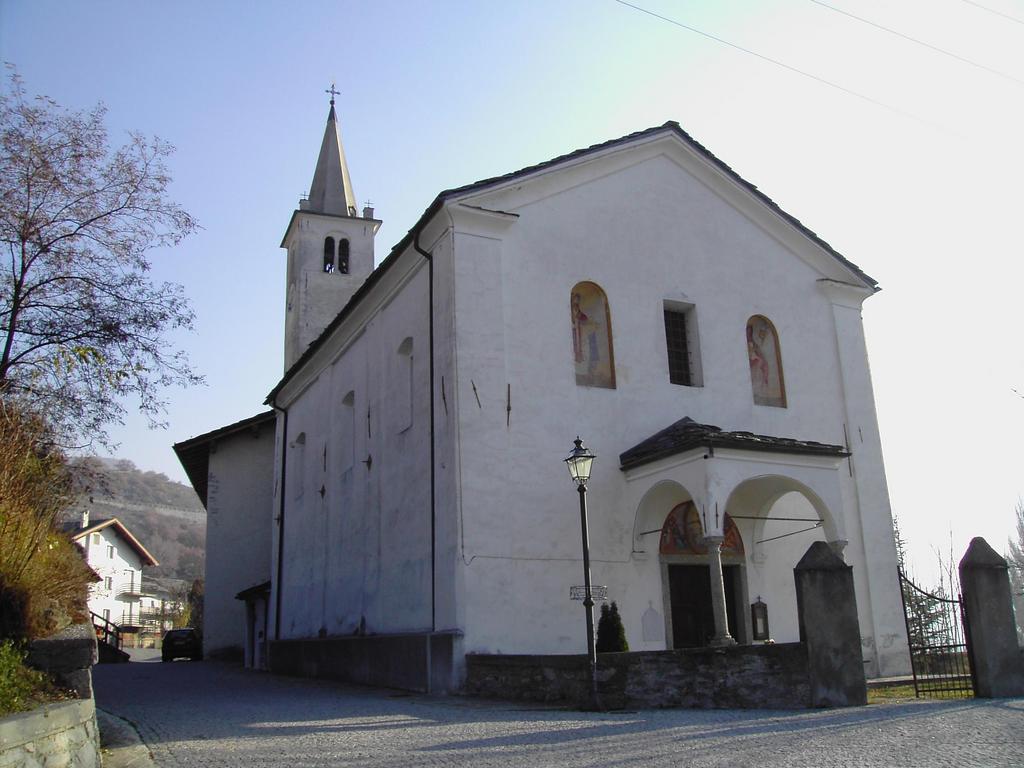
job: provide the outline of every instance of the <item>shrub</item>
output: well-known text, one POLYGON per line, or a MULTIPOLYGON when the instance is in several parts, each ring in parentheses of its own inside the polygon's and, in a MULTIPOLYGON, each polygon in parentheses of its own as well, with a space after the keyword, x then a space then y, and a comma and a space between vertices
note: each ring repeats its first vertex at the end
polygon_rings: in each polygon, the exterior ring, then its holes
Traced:
POLYGON ((17 712, 33 709, 42 702, 61 697, 59 691, 55 689, 48 677, 41 672, 32 669, 24 665, 24 654, 10 639, 0 643, 0 717, 17 712))
POLYGON ((85 562, 78 549, 57 527, 59 517, 72 500, 69 472, 63 454, 47 444, 45 427, 40 419, 23 414, 6 401, 0 400, 0 541, 4 542, 0 550, 0 638, 26 639, 44 636, 88 617, 87 604, 88 585, 97 578, 85 562))
POLYGON ((610 606, 606 603, 602 605, 597 631, 596 651, 600 653, 617 652, 627 652, 629 648, 621 618, 618 611, 617 604, 613 601, 610 606))

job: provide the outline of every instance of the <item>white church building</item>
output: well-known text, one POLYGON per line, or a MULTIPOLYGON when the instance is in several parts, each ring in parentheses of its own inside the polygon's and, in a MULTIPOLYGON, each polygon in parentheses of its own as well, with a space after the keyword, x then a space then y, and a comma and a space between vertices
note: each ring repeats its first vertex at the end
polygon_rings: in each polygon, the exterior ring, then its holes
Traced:
POLYGON ((357 212, 333 102, 309 195, 292 215, 281 245, 287 252, 284 375, 266 398, 271 411, 174 446, 209 510, 206 650, 245 645, 250 663, 282 669, 331 674, 330 658, 360 659, 355 678, 405 682, 420 660, 426 690, 458 689, 467 653, 580 654, 587 650, 582 610, 569 591, 583 579, 577 491, 563 464, 578 434, 597 457, 587 490, 592 577, 618 605, 631 650, 656 650, 765 640, 751 623, 752 603, 766 605, 771 641, 798 640, 793 567, 814 540, 827 541, 853 569, 866 675, 895 675, 910 669, 890 510, 861 317, 861 304, 879 289, 874 281, 671 122, 438 195, 408 233, 374 270, 374 238, 380 224, 369 207, 357 212))

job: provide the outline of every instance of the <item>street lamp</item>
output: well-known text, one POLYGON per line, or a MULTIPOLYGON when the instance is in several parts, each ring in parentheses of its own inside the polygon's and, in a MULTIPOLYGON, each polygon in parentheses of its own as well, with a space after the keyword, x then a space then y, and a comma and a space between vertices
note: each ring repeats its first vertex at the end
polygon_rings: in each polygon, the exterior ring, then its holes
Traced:
POLYGON ((583 602, 586 614, 587 644, 590 672, 591 703, 595 708, 598 704, 597 691, 596 656, 593 609, 594 603, 592 594, 586 495, 586 484, 589 479, 595 455, 583 445, 578 435, 574 442, 575 446, 568 458, 564 460, 577 487, 579 498, 581 522, 585 594, 583 602))

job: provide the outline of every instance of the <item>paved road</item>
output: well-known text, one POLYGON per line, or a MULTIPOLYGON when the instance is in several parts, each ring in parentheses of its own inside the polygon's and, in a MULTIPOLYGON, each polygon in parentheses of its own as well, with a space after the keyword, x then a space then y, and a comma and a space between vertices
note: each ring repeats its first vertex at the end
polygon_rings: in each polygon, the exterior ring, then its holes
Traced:
POLYGON ((181 661, 96 666, 95 687, 99 707, 134 722, 160 768, 184 766, 285 766, 295 768, 318 766, 475 766, 581 767, 586 766, 757 766, 765 768, 861 766, 1024 766, 1024 700, 889 704, 854 709, 795 712, 670 710, 596 714, 456 698, 437 698, 253 673, 223 663, 181 661))

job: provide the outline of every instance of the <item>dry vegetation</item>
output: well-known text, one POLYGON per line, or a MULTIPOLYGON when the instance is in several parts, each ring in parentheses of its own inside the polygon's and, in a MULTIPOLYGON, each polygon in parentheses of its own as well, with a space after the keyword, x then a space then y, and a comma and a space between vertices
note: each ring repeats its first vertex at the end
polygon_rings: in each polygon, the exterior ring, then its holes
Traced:
POLYGON ((16 410, 0 400, 0 541, 4 542, 0 550, 0 638, 32 638, 44 636, 87 617, 86 598, 88 585, 97 579, 76 548, 56 527, 60 516, 71 500, 69 475, 63 455, 47 443, 45 431, 40 421, 16 410))

